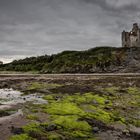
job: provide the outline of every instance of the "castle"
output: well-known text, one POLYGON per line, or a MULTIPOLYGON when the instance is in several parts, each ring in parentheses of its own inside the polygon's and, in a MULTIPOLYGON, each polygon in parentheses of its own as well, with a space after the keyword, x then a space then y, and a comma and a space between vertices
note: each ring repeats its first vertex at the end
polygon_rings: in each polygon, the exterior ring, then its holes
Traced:
POLYGON ((137 23, 134 23, 133 26, 132 30, 129 32, 127 32, 123 31, 122 34, 122 47, 140 47, 140 29, 137 23))

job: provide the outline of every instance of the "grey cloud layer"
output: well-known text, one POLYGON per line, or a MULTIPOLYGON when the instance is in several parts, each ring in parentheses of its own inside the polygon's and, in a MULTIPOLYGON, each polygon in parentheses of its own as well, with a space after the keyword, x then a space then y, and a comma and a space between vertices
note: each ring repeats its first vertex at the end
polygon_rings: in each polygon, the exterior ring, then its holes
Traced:
POLYGON ((1 58, 7 57, 14 59, 25 56, 40 55, 45 53, 50 54, 59 52, 63 50, 82 50, 90 48, 95 46, 106 45, 117 46, 121 46, 120 38, 120 34, 123 29, 130 29, 133 22, 140 22, 140 11, 139 13, 140 5, 140 0, 0 0, 0 54, 1 58))

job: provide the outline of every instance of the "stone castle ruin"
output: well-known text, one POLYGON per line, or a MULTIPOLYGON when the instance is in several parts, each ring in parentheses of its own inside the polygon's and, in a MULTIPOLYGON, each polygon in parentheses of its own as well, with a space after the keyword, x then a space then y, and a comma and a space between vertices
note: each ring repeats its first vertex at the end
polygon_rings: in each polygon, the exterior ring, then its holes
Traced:
POLYGON ((127 48, 134 47, 140 47, 140 29, 137 23, 134 23, 133 26, 132 30, 129 32, 127 32, 123 31, 122 34, 122 47, 129 47, 127 48))

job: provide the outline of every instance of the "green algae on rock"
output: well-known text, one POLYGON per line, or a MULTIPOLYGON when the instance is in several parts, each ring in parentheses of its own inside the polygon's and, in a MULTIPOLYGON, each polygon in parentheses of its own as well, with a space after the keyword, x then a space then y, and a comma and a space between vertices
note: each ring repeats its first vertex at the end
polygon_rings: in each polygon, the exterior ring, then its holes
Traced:
POLYGON ((74 103, 66 102, 68 103, 62 102, 54 102, 56 103, 52 103, 48 105, 46 105, 46 109, 45 107, 44 112, 48 113, 52 115, 77 115, 81 116, 85 115, 85 112, 81 109, 74 103))
POLYGON ((11 137, 10 140, 37 140, 33 138, 28 136, 27 134, 22 134, 20 135, 16 135, 11 137))

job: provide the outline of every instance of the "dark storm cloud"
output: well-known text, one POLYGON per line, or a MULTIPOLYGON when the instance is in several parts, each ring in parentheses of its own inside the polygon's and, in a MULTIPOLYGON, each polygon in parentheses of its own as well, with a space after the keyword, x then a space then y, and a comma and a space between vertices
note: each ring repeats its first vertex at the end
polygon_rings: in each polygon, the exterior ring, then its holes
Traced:
POLYGON ((140 0, 0 0, 0 55, 2 60, 7 61, 12 59, 16 59, 22 57, 45 54, 50 54, 59 52, 63 50, 82 50, 97 46, 104 45, 117 46, 121 46, 120 34, 123 29, 129 30, 133 22, 137 22, 140 23, 140 0))

